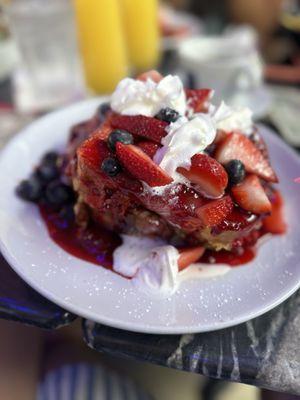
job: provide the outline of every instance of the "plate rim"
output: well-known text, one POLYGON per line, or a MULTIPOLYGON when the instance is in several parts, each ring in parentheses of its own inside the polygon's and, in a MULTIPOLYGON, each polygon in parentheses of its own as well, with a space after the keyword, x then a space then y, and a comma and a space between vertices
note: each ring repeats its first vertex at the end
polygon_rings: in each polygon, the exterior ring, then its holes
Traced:
MULTIPOLYGON (((211 332, 235 326, 260 316, 266 313, 276 307, 283 302, 299 289, 300 285, 300 279, 280 296, 276 301, 269 301, 258 309, 255 309, 247 315, 242 316, 225 321, 219 321, 217 326, 207 325, 203 330, 200 320, 198 325, 193 327, 179 326, 168 326, 154 327, 144 323, 143 327, 147 326, 146 330, 137 323, 127 323, 123 321, 111 320, 107 317, 103 317, 95 311, 86 309, 66 301, 62 298, 60 298, 48 291, 45 287, 41 287, 24 272, 19 267, 19 263, 14 259, 14 255, 6 247, 0 235, 0 251, 10 266, 26 283, 40 294, 64 309, 73 313, 78 316, 100 324, 123 330, 140 333, 159 334, 189 334, 211 332)), ((10 149, 14 147, 15 143, 19 141, 22 136, 27 134, 31 127, 42 120, 46 120, 54 116, 79 107, 96 104, 107 99, 107 96, 100 97, 84 100, 47 114, 30 123, 12 138, 0 152, 0 165, 6 153, 9 153, 10 149)), ((269 132, 276 146, 283 149, 300 165, 300 159, 298 153, 294 149, 289 146, 267 126, 263 124, 257 124, 257 126, 261 126, 269 132)))

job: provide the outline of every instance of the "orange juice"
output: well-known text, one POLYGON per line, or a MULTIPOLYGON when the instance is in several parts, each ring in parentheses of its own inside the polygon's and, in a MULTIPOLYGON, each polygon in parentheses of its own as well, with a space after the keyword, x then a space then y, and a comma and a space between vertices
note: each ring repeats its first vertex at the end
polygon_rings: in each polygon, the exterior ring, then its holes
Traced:
POLYGON ((131 65, 140 71, 141 71, 153 68, 157 65, 159 57, 159 38, 158 15, 158 0, 120 0, 122 8, 124 28, 127 40, 127 44, 131 65))
POLYGON ((118 0, 75 0, 75 4, 79 41, 87 85, 92 90, 97 93, 109 93, 113 91, 119 80, 123 78, 128 74, 126 50, 125 40, 122 29, 121 14, 120 5, 118 0))

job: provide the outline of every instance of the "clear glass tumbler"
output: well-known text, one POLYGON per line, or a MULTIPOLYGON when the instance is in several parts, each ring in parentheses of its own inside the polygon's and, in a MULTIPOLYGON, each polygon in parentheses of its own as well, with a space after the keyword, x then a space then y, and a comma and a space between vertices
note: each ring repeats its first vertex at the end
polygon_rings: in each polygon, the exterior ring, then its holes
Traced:
POLYGON ((71 101, 82 88, 82 83, 80 63, 78 53, 73 8, 70 0, 12 0, 6 8, 11 30, 20 51, 21 59, 21 68, 26 72, 35 97, 41 101, 41 103, 47 104, 51 107, 71 101))

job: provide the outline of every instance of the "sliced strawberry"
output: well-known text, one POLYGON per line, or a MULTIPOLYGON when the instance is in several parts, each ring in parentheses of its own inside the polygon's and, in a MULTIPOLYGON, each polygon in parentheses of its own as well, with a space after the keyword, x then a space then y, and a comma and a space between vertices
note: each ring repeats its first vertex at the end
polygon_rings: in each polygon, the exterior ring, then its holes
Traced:
POLYGON ((164 121, 158 120, 158 119, 141 115, 134 116, 120 115, 114 115, 111 120, 111 124, 113 128, 122 129, 126 130, 132 134, 137 136, 146 138, 158 143, 161 143, 161 140, 167 133, 165 129, 168 124, 164 121))
POLYGON ((275 234, 282 234, 286 232, 287 226, 284 220, 283 213, 283 200, 280 193, 276 191, 275 198, 275 199, 272 205, 271 215, 264 218, 263 222, 263 226, 267 232, 269 232, 275 234))
POLYGON ((145 182, 152 187, 159 186, 163 186, 168 184, 172 182, 172 178, 166 174, 163 170, 152 161, 151 158, 135 145, 125 145, 119 141, 116 146, 116 150, 118 158, 126 169, 136 178, 145 182))
POLYGON ((110 156, 110 152, 105 142, 96 136, 92 136, 88 139, 78 148, 77 153, 78 157, 84 158, 86 164, 95 168, 99 168, 99 167, 104 159, 110 156))
POLYGON ((228 195, 220 199, 211 201, 197 209, 196 213, 201 219, 204 226, 212 226, 217 225, 223 220, 230 214, 234 206, 233 202, 230 196, 228 195))
POLYGON ((245 178, 243 182, 237 185, 232 187, 231 191, 234 198, 237 203, 244 209, 253 213, 258 214, 267 213, 271 211, 272 207, 270 202, 266 194, 264 189, 261 184, 258 177, 255 175, 250 175, 245 178))
POLYGON ((155 143, 148 141, 142 141, 137 144, 137 146, 140 148, 152 159, 156 153, 159 147, 160 146, 156 143, 155 143))
POLYGON ((209 100, 211 99, 213 92, 211 89, 196 89, 198 90, 190 89, 185 89, 186 96, 187 98, 187 102, 188 106, 192 108, 194 112, 206 112, 208 109, 209 104, 209 100))
POLYGON ((205 248, 200 246, 197 247, 187 248, 180 249, 179 253, 180 253, 178 261, 178 270, 180 271, 184 269, 193 263, 197 262, 202 256, 204 254, 205 248))
POLYGON ((228 183, 228 177, 227 173, 222 165, 217 161, 211 157, 205 154, 197 154, 192 157, 192 163, 190 169, 188 170, 184 168, 178 168, 178 172, 187 178, 191 182, 197 185, 196 188, 207 197, 218 198, 223 195, 228 183))
POLYGON ((154 82, 158 83, 163 77, 158 71, 154 70, 150 70, 150 71, 145 72, 138 75, 136 79, 138 80, 145 81, 148 79, 152 79, 154 82))
POLYGON ((256 128, 255 129, 251 135, 250 134, 249 138, 260 151, 267 160, 269 160, 269 155, 267 146, 264 140, 256 128))
POLYGON ((222 141, 216 151, 215 158, 223 165, 227 164, 230 160, 235 159, 242 161, 244 165, 247 172, 255 174, 259 176, 267 181, 274 182, 278 182, 277 176, 270 165, 268 161, 263 155, 257 147, 244 135, 238 132, 232 132, 222 141))

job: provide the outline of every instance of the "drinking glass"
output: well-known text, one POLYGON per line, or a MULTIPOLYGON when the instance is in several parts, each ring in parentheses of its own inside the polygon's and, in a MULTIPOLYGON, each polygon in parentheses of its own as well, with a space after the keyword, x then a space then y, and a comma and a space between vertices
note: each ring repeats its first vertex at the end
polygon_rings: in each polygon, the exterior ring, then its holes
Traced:
POLYGON ((71 0, 12 0, 6 8, 11 30, 17 44, 21 57, 21 69, 25 72, 36 100, 51 107, 67 102, 73 99, 78 91, 82 90, 82 83, 80 63, 77 48, 75 24, 71 0))
POLYGON ((119 5, 119 0, 75 0, 75 4, 77 25, 81 54, 82 56, 86 82, 88 87, 92 92, 100 94, 106 94, 112 92, 119 81, 128 74, 128 66, 125 40, 122 27, 121 11, 119 5))
POLYGON ((121 0, 120 2, 123 20, 124 30, 127 41, 127 45, 129 56, 129 60, 133 68, 138 72, 142 72, 146 70, 156 68, 159 61, 159 50, 160 40, 158 20, 158 0, 121 0))

